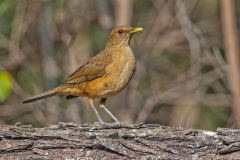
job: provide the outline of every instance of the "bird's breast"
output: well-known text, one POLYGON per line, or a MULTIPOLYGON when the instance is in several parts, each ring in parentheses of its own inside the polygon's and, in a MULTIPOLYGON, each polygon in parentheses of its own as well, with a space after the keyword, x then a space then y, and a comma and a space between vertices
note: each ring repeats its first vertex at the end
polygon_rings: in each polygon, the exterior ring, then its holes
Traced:
POLYGON ((105 83, 108 87, 105 88, 108 90, 103 90, 102 94, 103 93, 107 93, 107 91, 110 95, 114 95, 118 93, 126 87, 133 75, 136 67, 136 61, 132 51, 129 46, 126 50, 125 48, 125 52, 121 52, 117 54, 113 55, 114 62, 106 68, 107 74, 108 78, 109 77, 105 83))
POLYGON ((110 97, 115 95, 124 89, 129 82, 133 75, 136 67, 136 61, 132 51, 129 46, 128 48, 121 52, 114 52, 112 55, 112 59, 113 59, 112 63, 108 65, 105 69, 106 71, 106 75, 93 81, 88 84, 86 90, 85 89, 87 95, 92 97, 99 98, 105 98, 110 97))

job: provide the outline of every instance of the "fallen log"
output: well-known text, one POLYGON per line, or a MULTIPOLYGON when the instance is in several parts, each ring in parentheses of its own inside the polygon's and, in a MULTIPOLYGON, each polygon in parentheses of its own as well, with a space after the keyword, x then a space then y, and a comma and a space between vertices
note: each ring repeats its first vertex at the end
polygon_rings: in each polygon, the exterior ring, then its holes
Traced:
POLYGON ((168 127, 155 124, 141 124, 137 125, 125 124, 112 124, 102 125, 98 123, 88 124, 61 123, 42 128, 35 128, 30 125, 22 125, 19 123, 15 125, 6 125, 0 126, 0 159, 71 159, 186 159, 212 159, 216 160, 229 159, 240 159, 240 130, 223 128, 218 128, 216 132, 188 129, 186 130, 179 127, 168 127))

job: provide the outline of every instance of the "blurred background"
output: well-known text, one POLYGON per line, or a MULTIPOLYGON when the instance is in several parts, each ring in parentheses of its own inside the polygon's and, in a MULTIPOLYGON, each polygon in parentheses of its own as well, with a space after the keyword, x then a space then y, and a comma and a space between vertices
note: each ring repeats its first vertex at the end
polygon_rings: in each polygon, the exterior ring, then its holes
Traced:
MULTIPOLYGON (((137 69, 127 88, 118 95, 108 99, 107 107, 119 120, 129 123, 156 123, 171 126, 179 126, 187 128, 214 130, 218 127, 240 128, 240 105, 239 54, 238 42, 240 22, 240 1, 225 0, 109 0, 29 0, 0 0, 0 124, 14 124, 18 122, 25 124, 31 124, 36 127, 46 126, 60 122, 91 123, 98 120, 89 106, 86 98, 79 98, 67 101, 64 96, 57 96, 29 104, 19 104, 22 100, 53 88, 61 84, 74 71, 104 48, 110 31, 116 26, 123 25, 130 25, 134 27, 143 27, 143 31, 133 36, 131 43, 137 62, 137 69)), ((106 122, 114 122, 104 111, 98 109, 101 116, 106 122)), ((95 99, 96 108, 99 100, 95 99)))

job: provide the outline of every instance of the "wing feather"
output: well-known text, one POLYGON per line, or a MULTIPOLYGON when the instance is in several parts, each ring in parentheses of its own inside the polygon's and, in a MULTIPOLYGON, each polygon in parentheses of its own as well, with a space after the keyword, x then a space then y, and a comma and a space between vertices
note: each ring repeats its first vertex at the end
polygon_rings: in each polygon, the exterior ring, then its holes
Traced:
POLYGON ((92 81, 93 80, 101 77, 107 74, 105 69, 112 61, 112 57, 110 53, 108 52, 102 51, 85 64, 78 69, 71 75, 70 75, 64 83, 65 84, 78 84, 84 82, 92 81))

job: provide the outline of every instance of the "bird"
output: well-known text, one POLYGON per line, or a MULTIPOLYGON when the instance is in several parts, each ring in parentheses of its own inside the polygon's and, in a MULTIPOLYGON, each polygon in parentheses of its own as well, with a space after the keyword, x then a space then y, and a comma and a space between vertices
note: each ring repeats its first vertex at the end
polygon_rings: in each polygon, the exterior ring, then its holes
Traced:
POLYGON ((28 99, 22 101, 21 103, 29 103, 57 95, 66 95, 66 100, 72 99, 78 97, 87 97, 90 105, 93 111, 97 115, 98 120, 101 124, 105 124, 105 123, 100 116, 97 111, 93 103, 95 98, 101 98, 99 102, 99 107, 105 111, 117 124, 121 122, 107 109, 105 105, 107 98, 117 95, 120 92, 125 88, 131 79, 135 71, 136 67, 136 60, 132 50, 130 47, 130 40, 134 34, 143 30, 143 28, 135 28, 128 26, 118 26, 111 31, 107 42, 105 48, 101 52, 97 54, 74 72, 66 79, 64 83, 55 88, 40 94, 28 99))

